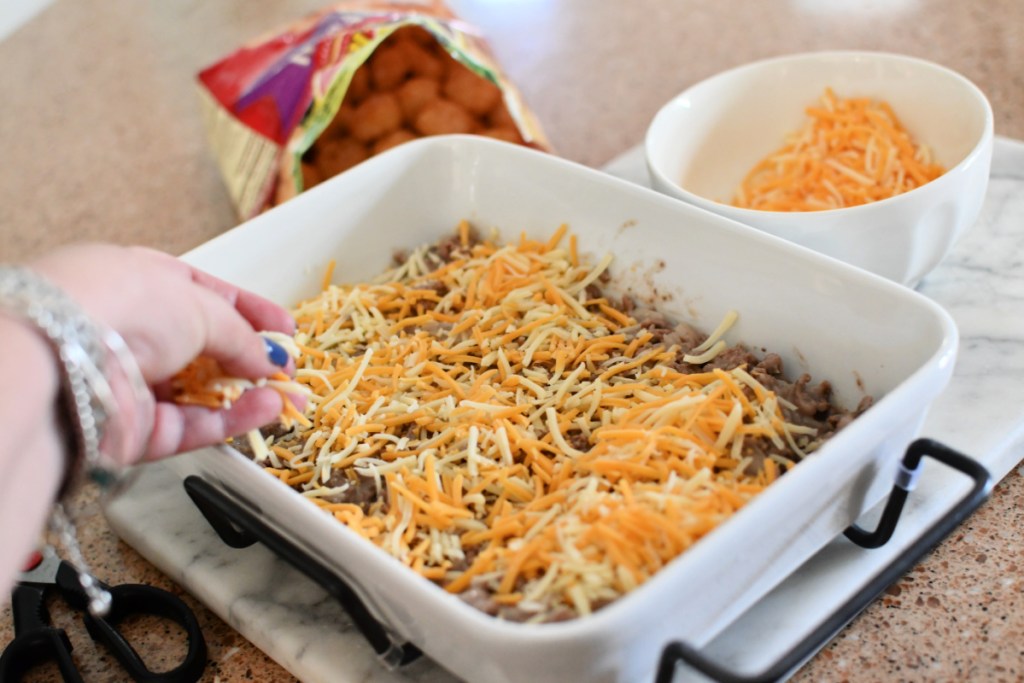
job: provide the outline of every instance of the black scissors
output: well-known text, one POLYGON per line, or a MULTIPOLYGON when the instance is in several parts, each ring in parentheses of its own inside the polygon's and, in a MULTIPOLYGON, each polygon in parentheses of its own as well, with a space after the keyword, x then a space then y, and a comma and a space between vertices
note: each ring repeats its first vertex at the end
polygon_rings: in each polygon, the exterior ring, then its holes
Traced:
MULTIPOLYGON (((185 603, 169 592, 148 585, 128 584, 111 587, 100 584, 111 596, 110 610, 102 619, 85 612, 83 619, 91 638, 104 644, 125 669, 132 680, 144 683, 194 683, 199 680, 206 665, 206 645, 196 617, 185 603), (115 627, 123 618, 137 614, 150 614, 170 619, 184 628, 188 636, 188 649, 185 659, 173 670, 161 672, 150 671, 134 649, 115 627)), ((32 667, 48 661, 56 662, 65 683, 85 683, 71 656, 72 646, 65 630, 53 627, 45 603, 47 592, 54 587, 64 601, 76 610, 86 611, 88 600, 81 586, 77 570, 51 552, 43 556, 34 567, 23 572, 13 592, 11 608, 13 613, 15 638, 0 655, 0 682, 15 683, 32 667)))

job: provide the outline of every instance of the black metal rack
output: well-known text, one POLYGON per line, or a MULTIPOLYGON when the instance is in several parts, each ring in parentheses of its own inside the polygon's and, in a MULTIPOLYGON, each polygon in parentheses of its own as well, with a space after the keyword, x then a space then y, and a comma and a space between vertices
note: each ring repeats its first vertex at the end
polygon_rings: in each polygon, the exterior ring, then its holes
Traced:
MULTIPOLYGON (((918 439, 910 444, 902 459, 893 488, 876 528, 871 532, 853 524, 843 534, 852 542, 866 549, 878 548, 886 544, 894 533, 910 492, 914 487, 924 459, 929 457, 973 479, 971 489, 950 509, 919 536, 906 550, 887 565, 801 641, 762 672, 747 674, 731 671, 686 643, 676 641, 664 645, 654 683, 670 683, 680 665, 684 665, 713 680, 723 683, 765 683, 782 680, 809 659, 893 583, 908 571, 987 499, 993 484, 990 473, 977 461, 934 440, 918 439)), ((264 522, 261 517, 231 495, 195 474, 184 480, 185 490, 220 538, 232 548, 244 548, 259 542, 321 586, 340 603, 386 667, 393 669, 408 664, 420 656, 420 650, 411 643, 399 642, 343 578, 264 522)))
POLYGON ((184 489, 221 539, 232 548, 244 548, 259 542, 323 588, 340 603, 361 633, 387 668, 393 669, 411 662, 419 657, 421 652, 414 644, 397 642, 383 623, 375 617, 359 595, 340 577, 291 541, 262 521, 260 517, 215 486, 195 474, 184 479, 184 489))

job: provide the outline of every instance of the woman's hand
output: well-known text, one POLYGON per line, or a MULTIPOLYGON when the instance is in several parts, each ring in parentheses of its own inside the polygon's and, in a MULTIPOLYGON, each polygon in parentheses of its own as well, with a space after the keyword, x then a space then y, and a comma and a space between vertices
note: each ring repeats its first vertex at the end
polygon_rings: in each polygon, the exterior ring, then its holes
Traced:
POLYGON ((230 375, 256 380, 283 370, 268 359, 268 349, 257 331, 263 330, 293 333, 295 324, 288 312, 274 303, 197 270, 164 253, 137 247, 90 244, 65 247, 48 254, 29 265, 72 296, 92 318, 117 332, 125 340, 151 390, 145 404, 128 408, 118 417, 134 436, 127 449, 130 457, 157 458, 211 444, 273 421, 282 409, 280 396, 272 389, 254 389, 245 393, 230 409, 218 410, 172 404, 167 381, 200 354, 216 359, 230 375), (145 443, 143 434, 150 419, 154 428, 145 443))

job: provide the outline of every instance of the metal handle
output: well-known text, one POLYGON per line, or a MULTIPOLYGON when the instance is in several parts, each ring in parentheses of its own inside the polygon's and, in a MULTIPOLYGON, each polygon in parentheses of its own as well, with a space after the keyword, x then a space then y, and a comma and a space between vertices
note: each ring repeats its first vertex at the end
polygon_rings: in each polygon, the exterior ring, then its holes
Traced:
POLYGON ((844 533, 850 540, 866 548, 878 548, 890 539, 901 514, 914 477, 906 475, 917 472, 923 457, 929 457, 970 477, 974 481, 971 490, 914 541, 907 549, 884 568, 804 639, 765 670, 753 675, 740 674, 728 669, 700 653, 697 649, 678 641, 668 643, 663 650, 654 683, 670 683, 675 675, 677 664, 681 663, 720 683, 768 683, 781 680, 808 660, 883 592, 888 587, 908 571, 987 499, 993 486, 991 474, 978 462, 938 442, 928 439, 919 439, 910 444, 902 461, 903 467, 876 530, 871 533, 853 525, 844 533))
POLYGON ((323 588, 339 602, 349 615, 357 628, 370 644, 384 665, 391 669, 402 666, 418 658, 422 652, 411 643, 396 643, 382 623, 376 619, 356 592, 334 572, 267 525, 254 514, 237 503, 219 489, 198 476, 190 475, 184 481, 184 488, 197 507, 221 538, 231 547, 240 548, 259 542, 323 588))

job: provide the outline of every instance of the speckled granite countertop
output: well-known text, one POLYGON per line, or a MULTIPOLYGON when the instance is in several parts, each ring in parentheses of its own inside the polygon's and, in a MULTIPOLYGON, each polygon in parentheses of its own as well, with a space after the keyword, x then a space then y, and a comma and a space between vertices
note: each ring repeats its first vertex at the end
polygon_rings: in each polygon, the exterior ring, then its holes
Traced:
MULTIPOLYGON (((0 172, 0 253, 4 260, 17 259, 77 238, 146 244, 179 254, 237 223, 206 144, 193 87, 194 72, 241 43, 322 4, 314 2, 273 3, 266 0, 131 2, 124 0, 59 0, 0 44, 0 133, 4 162, 0 172)), ((953 0, 860 1, 800 0, 784 3, 639 1, 631 3, 581 0, 461 1, 452 4, 489 36, 499 58, 537 114, 560 155, 597 167, 639 142, 652 115, 661 104, 689 84, 721 70, 762 57, 818 49, 851 48, 901 52, 941 62, 973 79, 991 99, 998 134, 1024 140, 1024 5, 1016 0, 964 3, 953 0)), ((1024 542, 1024 479, 1017 468, 996 489, 992 499, 929 557, 894 586, 794 677, 799 681, 949 680, 1024 680, 1024 542)), ((113 583, 143 582, 180 592, 178 587, 111 533, 90 492, 78 495, 85 551, 101 577, 113 583)), ((210 645, 208 681, 289 681, 291 676, 188 595, 210 645)), ((74 653, 87 681, 119 681, 120 671, 96 649, 70 615, 55 611, 54 618, 80 646, 74 653)), ((133 626, 134 635, 169 664, 183 652, 183 643, 142 621, 133 626)), ((0 609, 0 644, 10 640, 9 609, 0 609)), ((39 680, 59 680, 43 671, 39 680)))

